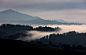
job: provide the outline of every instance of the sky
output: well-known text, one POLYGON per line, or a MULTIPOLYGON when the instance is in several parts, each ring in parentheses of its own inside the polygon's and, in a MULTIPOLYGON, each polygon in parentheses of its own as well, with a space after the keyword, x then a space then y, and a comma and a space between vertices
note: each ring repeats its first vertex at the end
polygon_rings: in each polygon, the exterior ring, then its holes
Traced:
POLYGON ((43 19, 47 19, 48 21, 48 19, 52 20, 57 19, 62 19, 67 22, 73 22, 86 23, 86 0, 0 0, 0 11, 3 11, 8 9, 12 9, 16 11, 20 11, 19 12, 33 16, 37 16, 43 19))

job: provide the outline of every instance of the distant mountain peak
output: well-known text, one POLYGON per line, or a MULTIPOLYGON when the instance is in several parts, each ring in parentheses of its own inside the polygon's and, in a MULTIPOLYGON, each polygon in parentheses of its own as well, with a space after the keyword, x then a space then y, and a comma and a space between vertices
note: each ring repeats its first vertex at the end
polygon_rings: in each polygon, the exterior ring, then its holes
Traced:
POLYGON ((54 21, 62 22, 63 23, 67 23, 67 22, 61 19, 55 19, 54 21))
POLYGON ((0 20, 3 21, 4 20, 5 21, 9 20, 7 21, 12 21, 12 20, 16 21, 20 21, 31 20, 38 19, 42 19, 39 17, 35 17, 30 15, 24 14, 14 10, 10 9, 0 12, 0 20))
POLYGON ((7 11, 15 11, 11 9, 6 9, 8 10, 4 10, 7 11))
POLYGON ((1 12, 18 12, 13 10, 11 10, 13 9, 9 9, 1 12))

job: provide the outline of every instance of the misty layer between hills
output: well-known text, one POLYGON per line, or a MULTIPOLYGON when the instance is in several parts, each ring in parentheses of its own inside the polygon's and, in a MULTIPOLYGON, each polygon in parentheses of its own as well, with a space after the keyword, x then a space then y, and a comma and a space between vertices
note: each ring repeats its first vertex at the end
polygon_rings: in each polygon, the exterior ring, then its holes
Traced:
POLYGON ((0 26, 0 38, 3 38, 3 39, 16 39, 16 40, 23 40, 23 41, 32 41, 32 40, 37 40, 38 39, 40 40, 41 38, 43 38, 44 36, 48 36, 48 40, 49 38, 53 39, 53 42, 55 42, 56 41, 57 44, 62 42, 63 43, 71 44, 72 43, 72 44, 81 44, 81 45, 84 45, 86 41, 85 40, 86 40, 85 34, 84 34, 86 31, 85 29, 86 28, 86 25, 70 25, 70 26, 69 25, 41 25, 41 27, 33 26, 33 27, 28 25, 19 25, 19 24, 13 25, 13 24, 3 24, 0 26), (61 35, 64 35, 64 33, 69 33, 69 31, 75 31, 82 35, 77 35, 81 37, 77 37, 76 32, 75 35, 69 35, 69 36, 67 35, 66 37, 61 37, 61 35), (43 31, 44 30, 48 28, 50 28, 49 30, 46 31, 43 31), (54 36, 58 36, 57 38, 53 39, 54 38, 54 36), (40 28, 44 29, 42 31, 40 31, 40 28), (53 38, 51 38, 51 36, 49 36, 53 34, 53 36, 52 36, 53 38), (43 28, 43 26, 47 26, 47 27, 43 28), (59 28, 61 28, 61 30, 58 31, 59 28), (50 29, 55 31, 49 31, 50 29), (34 29, 35 27, 37 27, 37 29, 34 29), (55 27, 60 27, 56 29, 55 27), (49 31, 48 33, 47 31, 49 31), (49 27, 52 27, 52 28, 49 27), (56 35, 59 34, 59 35, 56 35), (38 30, 39 29, 39 31, 38 30), (54 35, 54 34, 56 34, 54 35), (59 36, 60 35, 60 36, 59 36), (75 37, 74 36, 75 36, 75 37))
MULTIPOLYGON (((39 27, 34 28, 32 26, 29 26, 29 25, 20 25, 20 24, 16 24, 14 25, 14 24, 1 24, 1 26, 0 26, 0 38, 4 38, 4 39, 18 39, 18 38, 22 38, 27 36, 31 37, 36 34, 34 34, 35 32, 34 33, 29 33, 33 31, 39 31, 39 34, 41 31, 43 34, 44 32, 53 32, 53 31, 58 31, 62 29, 59 28, 60 27, 52 28, 52 27, 47 27, 46 25, 45 27, 39 26, 39 27), (27 32, 28 31, 28 32, 27 32)), ((37 32, 36 32, 37 33, 37 32)), ((41 35, 42 35, 42 34, 41 35)))
MULTIPOLYGON (((43 38, 43 37, 48 35, 48 39, 50 34, 57 34, 58 33, 58 34, 63 34, 63 33, 66 33, 70 31, 75 31, 79 33, 85 33, 86 31, 85 28, 86 28, 86 25, 70 25, 70 26, 69 25, 46 25, 54 28, 58 26, 59 28, 63 29, 59 31, 55 31, 55 32, 40 32, 40 31, 28 31, 28 34, 32 34, 31 38, 30 36, 24 37, 24 38, 19 38, 18 40, 23 40, 23 41, 31 41, 31 40, 36 40, 37 39, 43 38)), ((62 37, 61 38, 59 37, 56 39, 58 43, 67 43, 67 44, 81 44, 84 45, 86 37, 74 37, 74 36, 70 36, 70 37, 62 37), (82 40, 84 40, 82 41, 82 40), (84 41, 84 42, 83 41, 84 41)), ((34 26, 35 28, 36 26, 34 26)))

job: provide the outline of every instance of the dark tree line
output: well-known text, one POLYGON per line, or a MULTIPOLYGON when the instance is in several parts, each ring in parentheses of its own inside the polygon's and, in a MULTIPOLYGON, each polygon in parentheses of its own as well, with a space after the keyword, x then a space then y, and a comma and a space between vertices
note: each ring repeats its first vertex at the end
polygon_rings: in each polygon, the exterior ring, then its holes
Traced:
POLYGON ((34 28, 33 27, 28 25, 24 25, 16 24, 17 25, 9 24, 1 24, 0 29, 9 30, 13 31, 20 30, 25 30, 29 31, 33 30, 36 31, 34 30, 39 31, 53 31, 57 30, 57 31, 62 29, 58 27, 54 28, 48 27, 47 26, 43 27, 41 26, 34 28))
POLYGON ((13 30, 32 30, 34 28, 31 26, 27 25, 23 25, 15 24, 17 25, 9 24, 2 24, 0 27, 0 29, 13 30))
POLYGON ((58 31, 62 29, 58 27, 54 28, 45 26, 45 27, 40 26, 35 28, 34 29, 34 30, 41 31, 51 31, 49 32, 57 30, 58 31))
MULTIPOLYGON (((24 25, 16 24, 17 25, 11 24, 1 24, 0 27, 0 38, 7 39, 17 39, 18 38, 27 36, 26 32, 27 34, 27 31, 29 31, 33 30, 33 27, 28 25, 24 25)), ((32 35, 31 33, 30 36, 32 35)))
POLYGON ((73 31, 71 31, 66 33, 60 34, 52 34, 45 36, 40 39, 37 39, 32 42, 36 42, 35 43, 40 40, 40 42, 44 44, 48 44, 54 46, 58 46, 62 48, 62 49, 69 50, 84 50, 86 48, 81 46, 86 46, 86 33, 80 33, 73 31), (62 44, 58 44, 61 43, 62 42, 62 44), (70 47, 71 46, 73 47, 70 47))
MULTIPOLYGON (((5 32, 0 32, 0 38, 5 39, 10 39, 14 40, 20 38, 22 38, 28 36, 26 33, 20 32, 14 34, 10 34, 5 32)), ((33 34, 28 34, 31 36, 33 34)))
MULTIPOLYGON (((1 24, 0 27, 0 38, 7 39, 16 39, 20 37, 24 37, 28 35, 27 34, 26 35, 27 31, 32 31, 32 30, 36 31, 34 30, 39 31, 55 31, 57 29, 61 29, 59 27, 55 28, 47 27, 48 26, 43 27, 39 26, 40 27, 33 28, 33 27, 29 25, 25 25, 15 24, 16 25, 12 24, 1 24)), ((29 36, 32 36, 32 34, 29 34, 29 36)))
MULTIPOLYGON (((63 44, 61 46, 54 44, 56 43, 52 43, 52 41, 51 41, 50 40, 48 44, 54 47, 59 47, 64 50, 72 51, 79 50, 86 50, 86 48, 81 45, 79 45, 75 46, 75 45, 63 44)), ((40 41, 35 41, 39 44, 44 44, 40 41)))

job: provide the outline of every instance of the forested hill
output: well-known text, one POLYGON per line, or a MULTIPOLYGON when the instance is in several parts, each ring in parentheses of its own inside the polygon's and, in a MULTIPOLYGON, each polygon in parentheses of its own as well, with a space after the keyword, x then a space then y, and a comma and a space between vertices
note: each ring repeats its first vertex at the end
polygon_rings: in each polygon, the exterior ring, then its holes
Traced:
POLYGON ((56 31, 60 31, 62 29, 58 27, 54 28, 45 26, 45 27, 40 26, 35 28, 32 30, 41 31, 46 31, 44 32, 49 31, 47 32, 56 31))
MULTIPOLYGON (((68 51, 62 50, 57 47, 53 47, 53 46, 39 43, 33 43, 27 42, 16 40, 2 39, 0 39, 0 50, 6 49, 3 51, 6 52, 12 52, 10 53, 15 52, 17 54, 20 53, 21 54, 25 52, 25 53, 28 52, 30 54, 35 54, 33 53, 38 54, 64 54, 62 53, 67 54, 69 54, 67 55, 72 54, 81 54, 81 55, 85 53, 82 53, 74 51, 68 51), (17 52, 18 52, 19 53, 17 53, 17 52)), ((3 52, 2 50, 1 52, 3 52)))
POLYGON ((30 33, 27 34, 27 31, 37 31, 46 32, 57 31, 61 30, 59 27, 55 28, 44 26, 46 27, 39 27, 41 26, 34 28, 32 26, 26 25, 14 24, 16 25, 12 24, 1 24, 0 29, 0 38, 7 39, 17 39, 21 37, 22 38, 28 36, 32 36, 32 34, 30 33))
POLYGON ((28 25, 24 25, 16 24, 1 24, 0 29, 3 30, 16 31, 21 30, 19 31, 26 30, 33 30, 33 27, 28 25))
MULTIPOLYGON (((43 43, 45 44, 49 44, 49 42, 52 42, 52 44, 64 44, 75 45, 79 45, 86 46, 86 33, 80 33, 73 31, 72 31, 65 33, 61 34, 57 33, 58 34, 53 34, 47 35, 41 38, 42 39, 37 39, 39 40, 43 43)), ((36 41, 38 40, 34 40, 34 42, 36 41)))
POLYGON ((7 30, 12 31, 16 31, 21 30, 19 31, 25 30, 29 31, 33 30, 36 31, 34 30, 39 31, 46 31, 44 32, 51 31, 49 32, 53 31, 57 30, 57 31, 62 29, 58 27, 54 28, 45 26, 45 27, 40 26, 35 28, 33 28, 33 27, 28 25, 24 25, 16 24, 17 25, 11 24, 1 24, 0 29, 1 30, 7 30))

